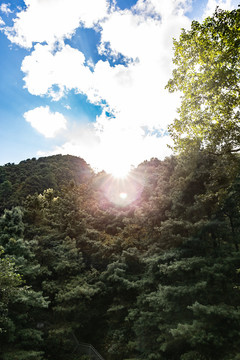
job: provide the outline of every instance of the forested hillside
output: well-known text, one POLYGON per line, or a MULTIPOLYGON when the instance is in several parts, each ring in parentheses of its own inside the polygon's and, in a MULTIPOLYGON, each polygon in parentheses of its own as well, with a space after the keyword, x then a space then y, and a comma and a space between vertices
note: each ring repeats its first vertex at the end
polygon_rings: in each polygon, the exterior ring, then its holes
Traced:
POLYGON ((180 90, 184 93, 178 120, 170 128, 178 153, 162 161, 155 159, 143 162, 124 179, 115 179, 104 172, 95 174, 83 160, 77 157, 60 155, 24 161, 18 165, 8 164, 0 168, 0 194, 2 214, 0 220, 0 358, 4 360, 73 360, 87 359, 75 352, 75 337, 81 342, 93 344, 106 360, 239 360, 240 355, 240 158, 237 151, 239 122, 236 98, 239 93, 239 84, 234 79, 239 77, 239 11, 225 12, 219 10, 202 24, 194 22, 189 32, 183 32, 179 42, 175 41, 175 59, 176 69, 168 85, 171 91, 180 90), (198 82, 211 67, 211 77, 207 72, 202 98, 180 80, 187 79, 193 88, 198 89, 198 82), (207 55, 206 47, 218 53, 207 55), (226 116, 225 107, 227 103, 229 108, 226 116))
POLYGON ((56 190, 61 188, 61 186, 72 180, 79 184, 87 180, 92 175, 92 171, 83 159, 77 157, 57 155, 58 156, 41 157, 36 162, 36 158, 24 160, 17 166, 14 164, 9 163, 0 167, 0 212, 2 213, 5 208, 10 208, 15 205, 20 203, 28 195, 43 192, 45 189, 52 188, 56 190))
MULTIPOLYGON (((73 178, 60 189, 48 189, 27 196, 21 205, 5 211, 0 220, 0 241, 3 252, 1 263, 1 355, 3 359, 73 359, 74 341, 72 333, 81 341, 93 344, 106 359, 235 359, 239 352, 240 310, 239 306, 240 296, 238 268, 240 268, 239 239, 239 214, 240 198, 239 157, 235 155, 219 157, 200 150, 187 155, 145 162, 132 172, 126 180, 115 180, 103 173, 94 175, 82 184, 76 184, 73 178), (120 191, 133 191, 133 185, 139 189, 135 201, 125 205, 126 198, 116 204, 109 200, 109 187, 112 196, 118 197, 120 191)), ((58 164, 59 171, 64 172, 62 165, 64 157, 57 156, 47 160, 58 164)), ((39 190, 43 186, 39 177, 39 190)), ((15 165, 17 173, 21 165, 15 165)), ((42 159, 34 161, 41 163, 42 159)))

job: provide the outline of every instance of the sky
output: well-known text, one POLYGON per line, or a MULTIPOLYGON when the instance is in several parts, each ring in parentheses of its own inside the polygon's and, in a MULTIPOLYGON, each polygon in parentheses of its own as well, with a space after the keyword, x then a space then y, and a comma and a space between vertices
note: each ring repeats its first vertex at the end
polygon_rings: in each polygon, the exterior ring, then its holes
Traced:
POLYGON ((46 156, 56 154, 68 154, 80 156, 97 171, 103 170, 119 176, 127 172, 131 167, 154 157, 162 159, 171 154, 171 140, 167 132, 168 125, 177 117, 177 109, 180 105, 180 94, 170 94, 165 88, 173 69, 173 38, 178 39, 182 28, 189 29, 193 19, 201 21, 206 17, 212 15, 216 7, 229 10, 237 8, 239 1, 233 0, 64 0, 24 0, 0 1, 0 165, 8 163, 17 163, 28 158, 46 156))

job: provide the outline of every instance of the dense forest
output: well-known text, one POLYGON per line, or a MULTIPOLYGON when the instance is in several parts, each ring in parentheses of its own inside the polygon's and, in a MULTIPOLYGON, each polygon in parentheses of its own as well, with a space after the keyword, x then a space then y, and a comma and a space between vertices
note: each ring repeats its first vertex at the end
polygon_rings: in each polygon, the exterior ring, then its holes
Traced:
POLYGON ((167 86, 169 91, 182 91, 182 102, 178 117, 168 129, 174 140, 175 154, 161 161, 155 158, 143 162, 124 179, 116 179, 104 172, 96 174, 84 160, 78 157, 60 155, 26 160, 17 165, 8 163, 0 168, 0 358, 4 360, 72 360, 89 359, 75 351, 77 341, 92 344, 106 360, 240 360, 240 199, 240 120, 239 97, 240 73, 240 37, 239 32, 240 10, 224 11, 217 9, 213 16, 200 23, 193 21, 190 31, 183 30, 179 40, 174 42, 174 73, 167 86))

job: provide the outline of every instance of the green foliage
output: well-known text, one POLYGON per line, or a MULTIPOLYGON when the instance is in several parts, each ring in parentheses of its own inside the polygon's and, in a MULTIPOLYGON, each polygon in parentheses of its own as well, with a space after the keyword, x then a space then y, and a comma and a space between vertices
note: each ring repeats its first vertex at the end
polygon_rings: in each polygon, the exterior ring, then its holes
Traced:
POLYGON ((35 260, 35 256, 32 251, 30 242, 24 240, 23 236, 24 230, 24 225, 22 219, 22 212, 20 208, 15 208, 12 210, 6 210, 0 221, 0 243, 6 255, 1 261, 1 266, 6 272, 3 277, 0 269, 0 286, 2 294, 2 298, 5 302, 5 314, 3 323, 4 331, 0 336, 1 350, 3 359, 17 358, 15 359, 31 359, 33 358, 42 359, 42 351, 37 351, 42 341, 42 332, 36 328, 38 320, 37 309, 47 307, 48 303, 42 295, 42 292, 34 290, 31 286, 39 271, 39 266, 35 260), (28 280, 28 285, 23 286, 23 280, 28 280), (15 267, 20 274, 13 273, 15 267))
POLYGON ((11 298, 15 293, 18 286, 22 284, 22 280, 20 275, 16 271, 15 264, 11 258, 7 257, 3 257, 4 252, 0 249, 0 307, 0 333, 6 330, 8 319, 8 305, 11 298))
POLYGON ((10 352, 4 354, 2 359, 5 360, 43 360, 43 352, 31 351, 13 351, 15 352, 10 351, 10 352))
POLYGON ((92 175, 92 171, 85 161, 83 159, 73 156, 67 155, 65 156, 59 155, 39 158, 37 161, 35 158, 26 160, 21 162, 17 165, 13 164, 7 164, 4 166, 0 166, 0 214, 6 208, 10 209, 12 206, 21 205, 27 195, 32 195, 35 193, 41 193, 48 188, 52 188, 58 191, 64 185, 74 181, 77 185, 87 181, 92 175))
POLYGON ((217 9, 212 17, 208 17, 202 24, 196 21, 192 22, 191 31, 183 30, 179 40, 174 42, 175 53, 173 61, 175 65, 173 76, 169 81, 167 87, 172 92, 178 90, 183 94, 179 116, 169 128, 175 143, 176 148, 182 151, 190 146, 205 147, 214 152, 227 152, 235 151, 239 146, 240 139, 239 134, 240 119, 239 106, 239 75, 240 37, 239 32, 240 10, 226 11, 217 9))
MULTIPOLYGON (((18 199, 9 198, 9 205, 0 218, 0 244, 1 248, 0 269, 0 328, 0 359, 29 359, 70 360, 84 358, 77 350, 77 341, 92 344, 108 360, 226 360, 239 358, 240 308, 240 280, 239 276, 240 260, 239 248, 240 236, 240 193, 239 178, 240 160, 238 155, 224 154, 217 156, 206 150, 195 148, 176 157, 172 156, 162 161, 155 159, 143 163, 133 170, 130 177, 138 187, 138 195, 132 203, 120 206, 111 202, 104 191, 111 182, 112 192, 117 183, 110 180, 110 176, 104 173, 86 176, 84 183, 75 181, 73 174, 64 174, 70 170, 64 167, 64 157, 50 157, 63 178, 73 180, 63 184, 57 183, 50 189, 46 183, 42 192, 27 193, 19 188, 18 199), (11 207, 11 202, 22 200, 22 206, 11 207)), ((26 161, 25 166, 35 163, 36 169, 45 168, 46 159, 26 161)), ((0 180, 6 182, 5 173, 1 169, 0 180)), ((8 165, 9 169, 13 166, 18 173, 18 166, 8 165)), ((10 178, 14 189, 14 177, 10 178)))
POLYGON ((185 248, 165 253, 161 256, 146 259, 147 271, 141 293, 137 300, 137 312, 135 308, 129 312, 129 317, 134 320, 134 329, 136 333, 137 342, 136 346, 144 355, 145 359, 161 359, 193 358, 193 353, 198 353, 201 359, 225 359, 229 353, 235 354, 239 345, 238 335, 239 331, 239 291, 234 287, 235 267, 240 261, 239 253, 229 255, 228 260, 224 262, 221 254, 213 257, 207 255, 200 257, 192 256, 189 250, 189 243, 185 248))

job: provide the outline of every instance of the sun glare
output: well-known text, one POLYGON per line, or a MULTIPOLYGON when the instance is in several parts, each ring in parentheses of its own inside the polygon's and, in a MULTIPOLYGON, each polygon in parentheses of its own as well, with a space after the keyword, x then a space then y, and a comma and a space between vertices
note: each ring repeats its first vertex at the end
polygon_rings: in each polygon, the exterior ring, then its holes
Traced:
POLYGON ((120 198, 124 200, 126 199, 128 195, 126 194, 128 193, 123 192, 122 191, 119 195, 120 198))
POLYGON ((141 195, 143 187, 143 181, 141 177, 139 178, 137 175, 130 172, 126 178, 116 178, 112 175, 111 177, 109 174, 103 173, 102 176, 101 190, 105 197, 112 203, 118 206, 124 207, 129 205, 138 199, 141 195))
POLYGON ((126 178, 130 170, 128 166, 123 164, 116 164, 116 165, 111 167, 110 172, 114 178, 126 178))

